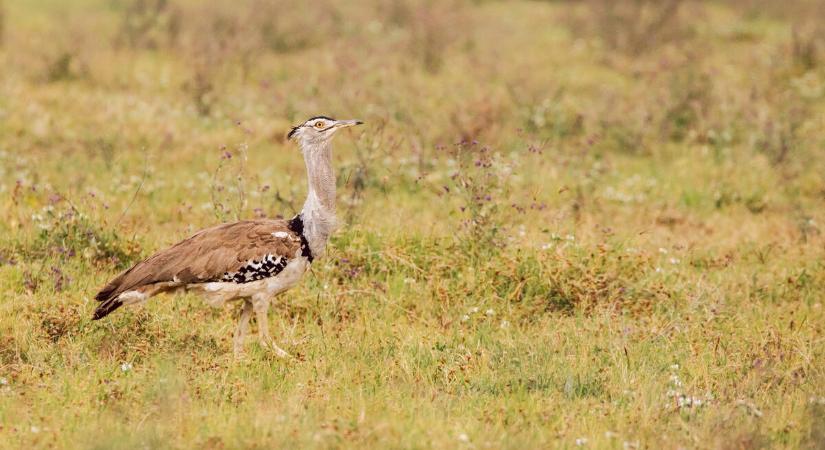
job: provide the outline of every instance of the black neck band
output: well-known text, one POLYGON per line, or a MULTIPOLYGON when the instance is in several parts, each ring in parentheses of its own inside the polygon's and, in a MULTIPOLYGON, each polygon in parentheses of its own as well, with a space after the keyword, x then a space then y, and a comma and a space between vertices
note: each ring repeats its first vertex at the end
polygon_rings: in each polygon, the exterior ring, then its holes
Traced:
POLYGON ((301 255, 306 257, 311 264, 314 258, 310 247, 307 239, 304 233, 304 226, 302 216, 301 214, 297 214, 296 216, 289 220, 288 225, 289 230, 299 235, 301 243, 301 255))

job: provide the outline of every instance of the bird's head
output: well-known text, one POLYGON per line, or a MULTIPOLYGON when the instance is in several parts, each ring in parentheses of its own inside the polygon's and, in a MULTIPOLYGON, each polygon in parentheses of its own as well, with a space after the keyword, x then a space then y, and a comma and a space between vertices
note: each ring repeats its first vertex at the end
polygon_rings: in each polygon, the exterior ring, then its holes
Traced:
POLYGON ((338 120, 323 116, 315 116, 301 124, 293 127, 287 136, 288 139, 297 141, 302 145, 317 145, 325 143, 332 139, 338 130, 364 123, 359 120, 338 120))

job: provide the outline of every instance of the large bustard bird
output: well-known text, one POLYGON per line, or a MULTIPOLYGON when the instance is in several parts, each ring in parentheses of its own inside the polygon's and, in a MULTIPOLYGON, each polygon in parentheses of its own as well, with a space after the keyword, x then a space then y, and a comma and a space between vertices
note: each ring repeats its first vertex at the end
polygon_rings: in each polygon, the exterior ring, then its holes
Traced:
POLYGON ((335 226, 335 197, 336 183, 331 160, 331 140, 338 130, 363 123, 355 120, 338 120, 318 115, 291 129, 287 139, 298 141, 306 164, 308 180, 308 192, 302 211, 290 220, 260 219, 228 223, 202 230, 171 247, 161 251, 138 263, 109 282, 95 297, 100 303, 94 313, 93 320, 102 319, 123 305, 140 303, 159 293, 181 289, 200 292, 211 306, 219 307, 230 300, 243 300, 243 304, 234 337, 234 350, 236 355, 242 352, 251 314, 255 311, 261 344, 281 356, 289 356, 271 338, 268 331, 267 311, 273 298, 297 284, 314 259, 322 255, 328 239, 335 226))

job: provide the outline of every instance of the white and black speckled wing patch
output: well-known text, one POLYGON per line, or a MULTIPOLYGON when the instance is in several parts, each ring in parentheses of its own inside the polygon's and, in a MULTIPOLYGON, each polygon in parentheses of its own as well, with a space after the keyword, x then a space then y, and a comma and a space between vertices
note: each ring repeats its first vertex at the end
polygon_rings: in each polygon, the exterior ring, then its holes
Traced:
POLYGON ((251 260, 246 263, 235 272, 225 272, 219 280, 225 282, 246 283, 263 279, 275 276, 281 272, 286 266, 288 262, 287 258, 280 256, 271 254, 267 254, 261 260, 251 260))

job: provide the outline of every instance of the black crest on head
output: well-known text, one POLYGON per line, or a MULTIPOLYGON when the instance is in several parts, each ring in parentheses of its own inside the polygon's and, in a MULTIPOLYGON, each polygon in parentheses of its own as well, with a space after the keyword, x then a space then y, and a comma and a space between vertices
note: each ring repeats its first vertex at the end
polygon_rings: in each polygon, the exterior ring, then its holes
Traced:
POLYGON ((315 116, 310 118, 305 122, 299 125, 293 127, 286 136, 287 139, 291 139, 298 131, 298 129, 307 124, 307 122, 311 122, 318 119, 329 120, 331 123, 336 121, 332 117, 322 116, 315 116))
POLYGON ((293 126, 287 136, 288 139, 292 139, 293 137, 300 127, 301 126, 295 126, 294 128, 293 126))
POLYGON ((314 116, 309 119, 302 124, 294 127, 293 126, 287 136, 287 139, 292 139, 293 137, 301 127, 314 120, 321 119, 334 122, 336 120, 327 116, 314 116))

